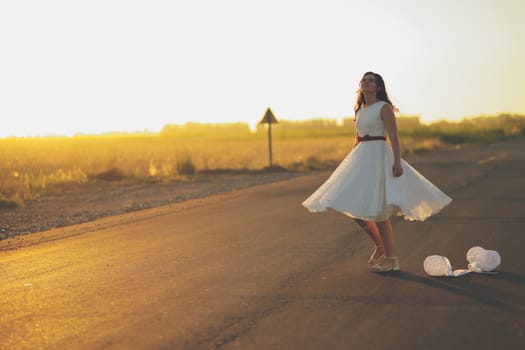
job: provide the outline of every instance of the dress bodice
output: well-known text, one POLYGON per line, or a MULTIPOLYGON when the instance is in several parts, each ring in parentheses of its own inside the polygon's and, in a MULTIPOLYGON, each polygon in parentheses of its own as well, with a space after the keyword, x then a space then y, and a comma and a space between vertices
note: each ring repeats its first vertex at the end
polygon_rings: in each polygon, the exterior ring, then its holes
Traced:
POLYGON ((374 136, 386 136, 386 132, 384 124, 380 114, 381 109, 386 102, 382 101, 377 102, 372 104, 372 105, 361 108, 357 113, 356 126, 357 132, 359 136, 363 136, 367 135, 374 136))

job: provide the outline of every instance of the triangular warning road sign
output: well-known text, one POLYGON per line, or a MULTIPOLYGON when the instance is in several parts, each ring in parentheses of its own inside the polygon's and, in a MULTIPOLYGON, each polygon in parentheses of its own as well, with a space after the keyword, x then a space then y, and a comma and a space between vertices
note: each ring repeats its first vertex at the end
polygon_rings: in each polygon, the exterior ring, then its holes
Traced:
POLYGON ((270 108, 267 108, 267 110, 263 118, 260 122, 261 124, 266 123, 271 124, 278 123, 278 122, 270 108))

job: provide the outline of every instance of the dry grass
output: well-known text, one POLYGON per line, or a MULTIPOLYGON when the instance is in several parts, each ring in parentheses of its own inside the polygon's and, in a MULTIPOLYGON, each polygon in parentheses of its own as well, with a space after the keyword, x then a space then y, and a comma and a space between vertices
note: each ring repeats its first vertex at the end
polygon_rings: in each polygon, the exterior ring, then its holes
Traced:
MULTIPOLYGON (((0 161, 4 175, 0 179, 0 199, 9 202, 4 207, 33 198, 44 192, 59 190, 65 186, 83 184, 89 181, 122 181, 129 182, 160 181, 165 182, 186 179, 202 171, 219 170, 261 170, 269 165, 267 140, 263 138, 232 140, 188 140, 176 142, 169 138, 153 135, 108 136, 61 138, 20 138, 0 139, 0 161)), ((335 166, 351 149, 354 139, 350 136, 288 139, 273 139, 273 164, 289 170, 300 171, 325 168, 335 166)), ((421 147, 429 147, 424 142, 421 147)), ((405 141, 404 147, 409 147, 405 141)))

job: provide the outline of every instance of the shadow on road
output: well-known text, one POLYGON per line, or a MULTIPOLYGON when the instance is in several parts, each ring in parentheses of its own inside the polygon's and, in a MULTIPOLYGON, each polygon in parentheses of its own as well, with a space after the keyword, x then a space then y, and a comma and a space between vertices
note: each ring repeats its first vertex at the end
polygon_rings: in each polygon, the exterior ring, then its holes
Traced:
POLYGON ((509 272, 502 272, 494 276, 497 279, 503 280, 514 283, 519 284, 525 285, 525 275, 522 275, 509 272))
MULTIPOLYGON (((525 305, 525 300, 522 296, 523 292, 521 285, 525 285, 525 277, 518 274, 503 272, 493 275, 481 275, 473 273, 456 278, 452 277, 429 277, 417 275, 406 271, 401 271, 383 275, 387 278, 393 278, 420 284, 427 287, 438 289, 438 294, 432 293, 427 300, 429 304, 435 302, 441 292, 451 293, 468 299, 473 302, 497 308, 515 315, 525 316, 525 312, 519 308, 525 305), (508 292, 506 288, 498 288, 497 285, 506 281, 519 284, 514 290, 516 294, 508 292), (490 286, 480 279, 489 279, 493 281, 490 286)), ((444 300, 448 299, 444 296, 444 300)))

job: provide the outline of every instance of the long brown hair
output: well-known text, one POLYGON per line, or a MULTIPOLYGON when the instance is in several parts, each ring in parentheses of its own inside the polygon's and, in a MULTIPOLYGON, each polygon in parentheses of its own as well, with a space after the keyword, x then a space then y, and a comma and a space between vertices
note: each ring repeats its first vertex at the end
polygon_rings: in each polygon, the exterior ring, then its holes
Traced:
MULTIPOLYGON (((397 109, 393 104, 390 99, 386 90, 385 84, 383 79, 380 74, 373 72, 369 71, 363 75, 362 80, 367 75, 373 75, 375 79, 378 90, 376 94, 377 99, 386 102, 390 104, 395 112, 397 109)), ((357 92, 357 97, 356 102, 354 106, 354 112, 357 117, 357 113, 366 103, 364 94, 362 92, 360 88, 357 92)))

